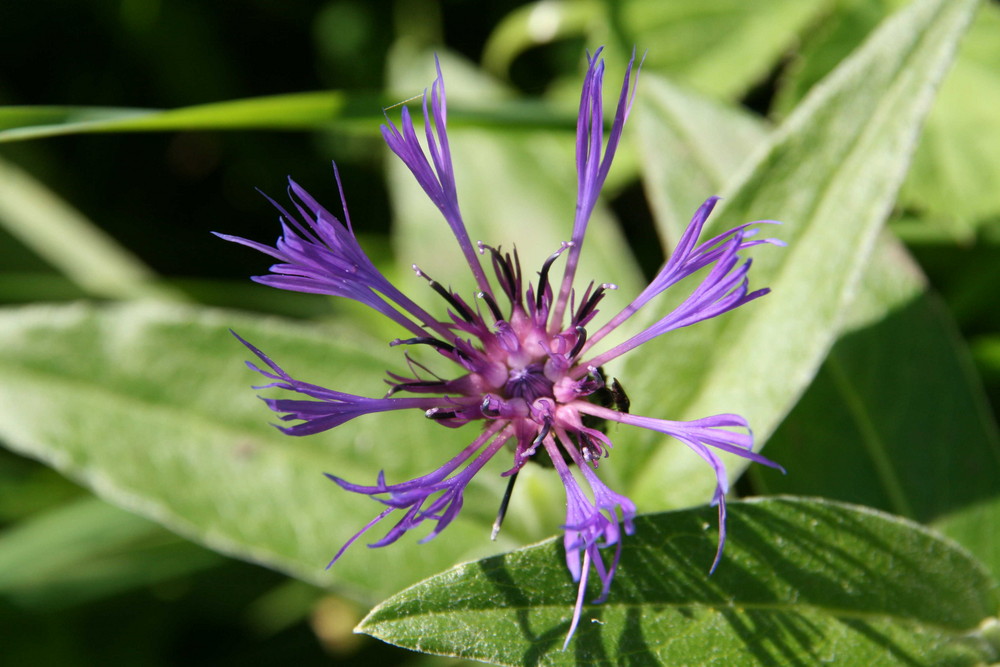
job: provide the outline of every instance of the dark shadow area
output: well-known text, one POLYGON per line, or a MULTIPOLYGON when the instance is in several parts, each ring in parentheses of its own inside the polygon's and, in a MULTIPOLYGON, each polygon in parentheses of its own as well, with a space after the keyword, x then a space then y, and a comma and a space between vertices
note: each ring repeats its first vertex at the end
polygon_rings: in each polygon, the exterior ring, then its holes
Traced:
POLYGON ((942 305, 933 296, 923 295, 878 322, 840 337, 806 393, 768 442, 765 455, 789 468, 788 476, 759 466, 750 468, 750 486, 740 486, 742 491, 820 496, 878 508, 925 523, 1000 495, 1000 454, 989 440, 989 415, 983 414, 976 378, 970 373, 942 305))
MULTIPOLYGON (((531 648, 526 652, 521 663, 526 667, 530 667, 539 664, 543 655, 553 649, 561 646, 569 627, 569 621, 572 610, 572 601, 567 601, 567 618, 565 622, 550 628, 540 630, 532 628, 528 610, 533 602, 529 594, 532 590, 530 581, 523 580, 523 570, 509 561, 517 558, 517 554, 505 554, 485 559, 479 563, 480 570, 495 587, 495 592, 502 597, 505 606, 515 609, 518 626, 524 638, 531 644, 531 648)), ((553 559, 559 558, 553 553, 553 559)))
MULTIPOLYGON (((626 542, 612 594, 604 605, 586 605, 570 648, 578 665, 624 664, 644 667, 671 662, 673 647, 665 645, 675 637, 647 636, 658 620, 671 625, 686 617, 695 625, 715 624, 722 650, 744 654, 760 664, 812 665, 824 660, 835 636, 842 643, 844 627, 859 641, 873 644, 909 665, 916 659, 908 649, 880 630, 876 623, 892 618, 953 630, 956 635, 973 628, 982 610, 949 608, 946 604, 929 605, 925 602, 950 581, 951 572, 927 568, 933 553, 915 557, 905 526, 861 519, 849 508, 778 499, 763 503, 735 503, 730 514, 727 553, 715 575, 706 572, 715 550, 715 533, 704 528, 714 521, 714 509, 640 517, 635 528, 643 540, 626 542), (870 551, 893 567, 876 567, 855 554, 870 551)), ((563 569, 563 549, 554 542, 541 546, 545 556, 527 561, 518 552, 483 560, 478 567, 492 585, 458 603, 465 609, 492 607, 499 599, 513 611, 520 634, 530 647, 517 664, 538 666, 547 652, 558 651, 568 629, 575 589, 563 569), (532 621, 530 609, 553 606, 555 595, 565 602, 565 619, 548 628, 532 621), (543 593, 532 583, 564 575, 568 583, 562 591, 543 593)))

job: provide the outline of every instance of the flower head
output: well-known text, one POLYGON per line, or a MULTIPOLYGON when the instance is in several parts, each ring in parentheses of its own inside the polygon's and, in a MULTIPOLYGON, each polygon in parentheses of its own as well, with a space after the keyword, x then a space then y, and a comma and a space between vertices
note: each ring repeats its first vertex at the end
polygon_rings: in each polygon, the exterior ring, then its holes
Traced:
POLYGON ((580 587, 566 642, 579 622, 589 571, 595 569, 603 587, 598 602, 607 596, 618 563, 623 534, 633 533, 634 503, 605 486, 595 472, 613 442, 595 423, 610 421, 660 432, 681 441, 711 465, 718 480, 713 502, 719 507, 720 539, 713 570, 724 547, 726 475, 718 450, 774 467, 780 467, 754 452, 752 436, 744 418, 726 413, 686 423, 629 414, 629 401, 618 381, 605 378, 601 366, 660 335, 725 313, 766 294, 768 290, 748 291, 749 260, 741 259, 743 249, 775 240, 754 240, 754 223, 743 224, 704 242, 700 240, 702 229, 718 199, 710 198, 699 208, 671 256, 646 289, 597 328, 593 324, 611 284, 573 288, 590 216, 613 160, 633 100, 638 69, 630 59, 606 139, 602 95, 604 64, 599 50, 588 59, 577 129, 578 197, 570 238, 543 263, 534 282, 524 277, 517 253, 470 240, 460 211, 447 134, 447 107, 441 70, 423 101, 424 145, 405 106, 398 126, 390 120, 381 129, 388 146, 410 170, 448 223, 476 283, 475 300, 447 289, 414 267, 448 306, 448 319, 436 319, 391 284, 360 249, 345 206, 343 223, 292 181, 288 189, 294 211, 279 206, 283 234, 274 247, 232 236, 221 237, 254 248, 279 260, 259 282, 284 289, 346 297, 369 306, 396 322, 406 334, 389 345, 430 347, 451 366, 450 379, 417 369, 408 374, 389 373, 390 390, 383 398, 369 398, 336 391, 294 379, 258 349, 240 339, 264 365, 247 364, 270 381, 267 385, 300 394, 303 399, 267 399, 267 404, 293 425, 279 427, 289 435, 306 435, 333 428, 355 417, 372 413, 414 408, 446 427, 481 424, 471 443, 437 470, 413 480, 389 484, 381 472, 374 486, 363 486, 329 475, 341 488, 378 499, 386 507, 334 555, 331 565, 363 534, 391 516, 396 523, 370 547, 386 546, 427 521, 434 525, 424 542, 438 535, 460 512, 467 483, 506 445, 513 445, 509 468, 501 474, 511 479, 493 532, 496 536, 518 471, 531 460, 553 465, 566 489, 565 549, 568 569, 580 587), (700 282, 680 304, 634 336, 608 348, 601 341, 666 289, 704 269, 700 282), (552 278, 558 263, 563 263, 561 280, 552 278))

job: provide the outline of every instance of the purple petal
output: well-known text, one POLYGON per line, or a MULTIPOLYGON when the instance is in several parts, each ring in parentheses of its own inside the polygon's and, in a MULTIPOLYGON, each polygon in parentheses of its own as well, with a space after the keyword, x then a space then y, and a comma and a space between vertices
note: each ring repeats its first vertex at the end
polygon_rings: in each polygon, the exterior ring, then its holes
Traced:
POLYGON ((294 379, 260 350, 234 332, 230 332, 271 370, 264 370, 249 361, 246 366, 268 378, 276 381, 256 388, 276 387, 305 395, 317 400, 274 399, 268 398, 263 399, 274 412, 285 413, 281 420, 302 420, 301 424, 289 427, 278 427, 287 434, 298 436, 309 435, 336 427, 361 415, 403 409, 416 409, 425 410, 435 407, 444 407, 450 405, 446 397, 383 398, 370 398, 337 391, 294 379))
POLYGON ((711 318, 738 307, 768 293, 767 289, 747 293, 747 277, 751 264, 749 260, 741 264, 738 253, 744 249, 763 244, 784 245, 775 239, 748 240, 759 231, 750 225, 769 223, 774 221, 759 221, 738 226, 702 243, 696 244, 707 219, 718 201, 718 197, 710 197, 696 212, 667 262, 646 288, 627 306, 591 336, 584 347, 584 351, 588 350, 636 313, 652 299, 685 278, 710 265, 715 265, 694 291, 681 305, 640 334, 587 362, 587 365, 599 366, 666 332, 711 318))
POLYGON ((422 105, 425 128, 425 138, 430 156, 429 161, 418 139, 409 110, 404 105, 400 117, 401 130, 386 116, 386 124, 381 126, 382 135, 388 146, 410 170, 423 190, 440 211, 451 228, 475 277, 480 290, 492 295, 492 291, 469 236, 460 212, 453 168, 447 134, 447 105, 444 82, 439 63, 436 58, 437 76, 431 87, 429 107, 426 90, 422 105))
POLYGON ((578 179, 578 191, 573 230, 563 278, 553 314, 553 322, 560 325, 570 295, 588 223, 615 156, 624 126, 631 109, 641 64, 635 68, 636 76, 632 77, 635 58, 634 49, 626 69, 610 134, 605 145, 604 138, 604 119, 602 89, 605 65, 600 56, 603 49, 599 48, 593 55, 588 57, 588 69, 584 79, 578 116, 576 152, 578 179))
MULTIPOLYGON (((424 333, 421 323, 443 335, 447 335, 447 327, 437 321, 398 290, 381 274, 361 248, 352 230, 323 207, 303 188, 289 178, 289 196, 298 214, 298 218, 272 199, 268 198, 281 214, 282 234, 273 248, 264 244, 235 236, 216 233, 220 238, 249 247, 281 261, 270 267, 271 274, 254 278, 257 282, 277 288, 308 293, 318 293, 347 298, 363 304, 383 314, 418 336, 424 333)), ((338 172, 334 166, 335 176, 342 199, 345 216, 349 219, 338 172)))

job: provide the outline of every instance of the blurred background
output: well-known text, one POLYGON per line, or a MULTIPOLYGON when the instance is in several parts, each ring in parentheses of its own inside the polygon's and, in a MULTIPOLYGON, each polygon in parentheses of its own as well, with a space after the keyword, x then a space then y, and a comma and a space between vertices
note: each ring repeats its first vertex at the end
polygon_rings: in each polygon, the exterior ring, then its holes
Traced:
MULTIPOLYGON (((541 98, 579 74, 584 49, 609 43, 620 55, 634 43, 651 52, 647 65, 707 95, 776 120, 898 3, 841 0, 746 3, 731 1, 661 3, 617 1, 544 2, 448 0, 242 0, 224 3, 189 0, 5 0, 0 9, 0 105, 66 105, 164 109, 265 95, 328 90, 344 91, 360 122, 312 131, 211 131, 80 135, 0 143, 1 178, 34 178, 137 256, 170 287, 201 303, 300 317, 321 317, 333 308, 327 300, 260 289, 245 279, 263 270, 261 257, 226 246, 209 233, 219 230, 265 241, 275 238, 275 215, 256 189, 280 195, 287 175, 332 194, 330 160, 339 165, 354 223, 376 255, 388 252, 392 215, 385 183, 386 152, 377 130, 382 107, 420 92, 429 81, 415 81, 407 91, 387 90, 387 65, 392 49, 428 46, 463 57, 503 81, 516 98, 541 98)), ((226 558, 183 540, 150 522, 109 506, 47 467, 0 448, 0 662, 7 664, 118 664, 159 665, 436 663, 350 632, 365 610, 267 569, 226 558)), ((978 108, 1000 108, 997 55, 974 40, 970 57, 979 64, 951 95, 961 99, 973 88, 984 97, 948 123, 959 135, 932 135, 959 145, 949 174, 976 194, 943 186, 936 149, 925 146, 891 223, 921 264, 972 349, 995 413, 1000 404, 1000 205, 997 200, 995 164, 996 130, 983 131, 978 108)), ((12 226, 0 225, 0 300, 4 305, 93 298, 12 226)), ((647 275, 661 262, 641 187, 622 181, 612 192, 612 206, 647 275)), ((983 29, 995 28, 998 3, 992 2, 983 29)), ((743 480, 741 492, 753 493, 753 480, 743 480)))

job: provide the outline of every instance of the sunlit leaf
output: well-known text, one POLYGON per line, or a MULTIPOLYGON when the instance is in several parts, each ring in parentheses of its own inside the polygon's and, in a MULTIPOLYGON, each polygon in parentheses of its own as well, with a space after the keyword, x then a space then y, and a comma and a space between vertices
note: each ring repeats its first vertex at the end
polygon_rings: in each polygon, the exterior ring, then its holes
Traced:
POLYGON ((795 42, 797 35, 828 7, 828 2, 798 2, 794 0, 770 0, 748 3, 737 0, 713 0, 698 2, 660 2, 656 0, 629 0, 611 7, 612 25, 620 27, 623 41, 648 50, 647 63, 650 70, 665 74, 703 92, 725 97, 737 97, 765 79, 783 53, 795 42))
MULTIPOLYGON (((633 411, 675 418, 695 418, 728 411, 746 415, 761 441, 765 440, 808 384, 833 341, 905 171, 923 118, 976 3, 920 0, 887 21, 858 52, 816 88, 775 134, 753 170, 745 174, 712 223, 714 232, 757 218, 779 219, 785 224, 767 231, 789 243, 787 248, 755 248, 752 287, 770 286, 774 293, 727 316, 658 339, 630 358, 623 377, 644 387, 657 387, 655 394, 633 398, 633 411)), ((714 481, 697 457, 677 446, 654 446, 647 450, 632 449, 627 459, 616 461, 632 479, 630 491, 648 507, 705 501, 714 481)), ((744 466, 734 460, 729 473, 737 476, 744 466)))
MULTIPOLYGON (((881 260, 870 264, 861 282, 848 325, 811 386, 768 443, 768 454, 784 462, 794 473, 779 479, 755 469, 753 478, 762 484, 761 491, 783 493, 810 493, 874 506, 927 523, 940 523, 946 534, 948 522, 960 522, 962 511, 972 511, 988 525, 1000 520, 1000 440, 963 344, 939 302, 925 292, 924 278, 889 237, 883 239, 875 255, 881 260)), ((994 530, 967 543, 968 531, 952 534, 1000 574, 1000 538, 994 530)))
POLYGON ((806 664, 931 664, 972 665, 993 662, 1000 654, 997 632, 998 585, 967 552, 908 521, 866 509, 816 500, 778 498, 732 504, 726 558, 712 577, 706 571, 715 548, 714 516, 708 508, 640 517, 623 553, 613 589, 605 604, 585 606, 581 623, 567 650, 562 651, 576 589, 565 570, 558 540, 456 567, 391 597, 373 610, 358 629, 394 644, 420 651, 464 657, 502 665, 695 664, 739 665, 806 664))
MULTIPOLYGON (((967 364, 967 354, 948 313, 927 293, 926 280, 900 244, 885 233, 874 250, 846 316, 845 332, 833 349, 809 389, 768 442, 767 454, 793 472, 785 476, 763 467, 750 467, 758 492, 807 493, 874 506, 941 527, 999 573, 1000 539, 993 532, 958 529, 967 510, 981 522, 1000 521, 990 516, 993 496, 1000 496, 1000 444, 978 380, 967 364)), ((643 113, 638 115, 646 188, 667 247, 678 237, 697 201, 692 192, 718 192, 766 137, 766 129, 748 113, 727 109, 676 89, 655 76, 644 78, 643 113)))
POLYGON ((433 471, 474 436, 464 430, 444 429, 415 413, 359 418, 326 435, 299 439, 281 435, 267 424, 276 419, 249 387, 263 380, 241 363, 251 355, 227 331, 231 327, 266 351, 288 371, 313 382, 369 395, 383 394, 385 369, 401 369, 406 362, 382 340, 374 340, 352 329, 304 327, 230 313, 149 305, 106 308, 75 306, 10 309, 0 313, 0 437, 11 449, 40 459, 93 489, 97 494, 217 550, 274 567, 368 603, 460 560, 517 544, 506 530, 496 544, 489 541, 489 526, 504 484, 498 467, 488 467, 468 491, 466 510, 442 536, 422 546, 413 537, 401 540, 408 556, 402 559, 391 549, 368 551, 363 544, 381 537, 381 532, 356 545, 329 572, 323 569, 342 544, 380 510, 371 499, 345 492, 322 476, 329 471, 357 483, 374 483, 380 468, 391 482, 433 471))
MULTIPOLYGON (((994 111, 1000 103, 1000 42, 996 38, 1000 25, 1000 10, 995 3, 983 3, 957 55, 954 67, 945 80, 931 113, 900 196, 903 205, 921 215, 921 223, 928 233, 968 241, 979 224, 995 216, 1000 209, 1000 195, 994 185, 1000 177, 994 156, 1000 152, 1000 131, 994 111)), ((776 106, 788 111, 817 80, 830 71, 897 2, 843 2, 809 35, 793 57, 791 67, 780 80, 776 106)))
POLYGON ((1000 128, 995 111, 1000 103, 1000 5, 985 2, 958 54, 955 67, 944 83, 914 158, 914 164, 900 195, 903 204, 921 213, 957 238, 968 240, 982 222, 1000 217, 1000 164, 996 158, 1000 151, 1000 128))
POLYGON ((573 37, 583 37, 590 45, 607 44, 624 50, 634 45, 646 56, 645 70, 666 75, 701 91, 724 97, 736 97, 765 79, 783 53, 795 42, 797 35, 828 8, 830 1, 806 3, 789 0, 770 0, 748 3, 737 0, 703 0, 699 2, 662 2, 658 0, 629 0, 613 3, 570 0, 545 0, 523 6, 508 14, 492 33, 484 49, 483 60, 485 68, 497 73, 506 73, 515 59, 530 48, 573 37))
POLYGON ((726 106, 672 84, 654 73, 644 73, 641 82, 641 94, 637 97, 633 136, 639 152, 644 187, 666 256, 682 234, 697 207, 709 196, 721 193, 755 151, 763 148, 770 130, 763 120, 746 111, 726 106))

